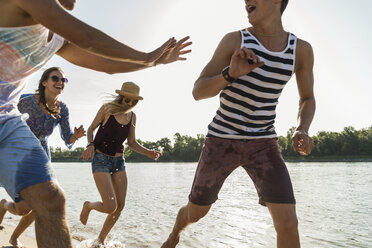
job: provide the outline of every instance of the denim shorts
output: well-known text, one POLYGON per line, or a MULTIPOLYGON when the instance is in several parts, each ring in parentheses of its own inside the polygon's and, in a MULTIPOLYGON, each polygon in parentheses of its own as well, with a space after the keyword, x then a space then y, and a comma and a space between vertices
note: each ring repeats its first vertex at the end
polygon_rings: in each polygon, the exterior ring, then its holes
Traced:
POLYGON ((117 157, 112 157, 101 153, 95 152, 94 156, 92 160, 92 171, 93 173, 98 172, 104 172, 113 174, 114 173, 125 170, 124 160, 123 156, 117 157))
POLYGON ((0 186, 4 187, 11 198, 16 202, 18 202, 22 200, 19 195, 20 191, 25 188, 42 182, 50 181, 53 179, 53 175, 49 159, 48 158, 38 139, 33 134, 24 120, 20 117, 16 117, 7 120, 0 124, 0 186))

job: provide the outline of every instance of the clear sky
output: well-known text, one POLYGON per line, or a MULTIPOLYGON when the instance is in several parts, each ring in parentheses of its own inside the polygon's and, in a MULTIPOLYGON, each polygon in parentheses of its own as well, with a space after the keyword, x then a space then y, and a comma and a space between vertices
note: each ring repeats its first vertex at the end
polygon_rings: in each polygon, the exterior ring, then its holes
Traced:
MULTIPOLYGON (((165 137, 172 139, 176 132, 186 135, 206 134, 208 125, 212 119, 218 107, 218 97, 195 102, 190 93, 194 83, 203 68, 210 59, 218 43, 226 33, 244 28, 249 26, 243 0, 138 0, 134 1, 112 0, 78 0, 73 15, 124 43, 141 51, 151 51, 173 36, 179 39, 187 35, 191 36, 193 53, 187 55, 187 60, 131 73, 111 75, 77 67, 56 56, 44 67, 61 66, 70 81, 60 99, 66 103, 70 110, 70 120, 72 127, 82 124, 87 129, 105 98, 105 93, 113 93, 126 81, 132 81, 140 85, 144 100, 137 105, 134 111, 137 115, 136 138, 147 141, 155 141, 165 137)), ((320 131, 340 131, 346 126, 353 126, 358 129, 372 126, 372 74, 371 60, 372 28, 372 0, 349 1, 343 0, 291 0, 283 16, 283 25, 286 30, 309 42, 313 47, 315 58, 314 72, 317 109, 310 131, 311 136, 320 131)), ((298 96, 295 77, 291 78, 283 92, 277 108, 276 130, 279 135, 285 135, 288 129, 297 123, 298 96)), ((36 89, 41 73, 35 73, 30 80, 26 92, 32 92, 36 89)), ((66 148, 59 137, 57 129, 49 140, 51 146, 66 148)), ((78 141, 75 147, 87 145, 85 137, 78 141)))

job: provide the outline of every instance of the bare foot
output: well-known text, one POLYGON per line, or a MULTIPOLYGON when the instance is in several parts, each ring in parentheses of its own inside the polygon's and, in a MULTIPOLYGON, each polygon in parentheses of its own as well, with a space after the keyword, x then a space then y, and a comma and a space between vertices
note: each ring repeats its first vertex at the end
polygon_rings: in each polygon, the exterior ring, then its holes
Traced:
POLYGON ((105 245, 100 241, 97 239, 95 240, 94 241, 91 246, 91 248, 100 248, 105 245))
POLYGON ((88 220, 89 214, 91 210, 91 209, 88 208, 88 204, 91 202, 87 201, 85 203, 84 201, 83 207, 81 211, 80 218, 81 223, 85 226, 88 220))
POLYGON ((4 199, 3 198, 0 202, 0 224, 2 223, 4 216, 7 211, 4 207, 4 203, 8 202, 4 199))
POLYGON ((175 248, 176 246, 179 242, 179 238, 180 238, 179 236, 175 237, 172 236, 172 234, 170 234, 167 240, 162 244, 161 248, 175 248))
POLYGON ((12 237, 9 241, 10 244, 13 245, 13 248, 26 248, 26 246, 25 246, 17 239, 12 239, 12 237))

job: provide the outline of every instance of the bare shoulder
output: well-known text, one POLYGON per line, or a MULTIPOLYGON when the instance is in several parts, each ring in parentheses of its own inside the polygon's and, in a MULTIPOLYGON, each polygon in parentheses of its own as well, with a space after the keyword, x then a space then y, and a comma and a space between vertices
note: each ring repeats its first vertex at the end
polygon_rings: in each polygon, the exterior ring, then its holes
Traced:
POLYGON ((312 53, 313 51, 312 47, 310 43, 304 40, 300 39, 298 39, 297 42, 297 49, 296 47, 297 52, 301 53, 299 54, 306 53, 304 54, 312 53))
POLYGON ((131 113, 131 117, 129 118, 133 119, 131 120, 135 122, 136 118, 136 114, 132 111, 131 113))
POLYGON ((240 48, 241 42, 241 34, 239 31, 235 31, 233 32, 232 32, 225 34, 221 41, 219 45, 219 47, 234 50, 234 51, 239 48, 240 48))
POLYGON ((210 75, 214 75, 217 71, 219 73, 223 67, 224 67, 230 63, 230 60, 232 55, 235 51, 236 50, 240 48, 241 42, 241 35, 239 31, 234 31, 236 32, 231 32, 224 35, 224 36, 219 43, 210 61, 207 66, 207 71, 211 70, 212 74, 210 75))
POLYGON ((296 53, 296 71, 304 67, 310 67, 312 68, 314 62, 314 58, 313 49, 310 43, 304 40, 300 39, 297 40, 296 53))
POLYGON ((132 110, 130 118, 132 126, 135 127, 136 125, 136 115, 132 110))
POLYGON ((102 120, 104 120, 102 119, 107 120, 109 117, 111 115, 106 113, 106 109, 105 105, 102 105, 98 111, 96 117, 97 115, 97 118, 102 120))
POLYGON ((100 113, 105 114, 106 110, 104 109, 106 109, 104 104, 103 104, 98 111, 100 113))

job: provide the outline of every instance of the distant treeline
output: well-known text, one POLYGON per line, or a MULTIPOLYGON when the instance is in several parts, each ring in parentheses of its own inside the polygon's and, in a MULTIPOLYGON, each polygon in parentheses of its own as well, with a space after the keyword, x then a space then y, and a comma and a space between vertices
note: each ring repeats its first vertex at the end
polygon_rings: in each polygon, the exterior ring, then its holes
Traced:
MULTIPOLYGON (((328 132, 322 131, 313 136, 314 148, 310 156, 300 156, 293 151, 291 138, 294 131, 295 127, 290 128, 287 133, 286 137, 278 136, 278 143, 284 158, 288 161, 372 161, 372 126, 366 129, 357 130, 352 127, 345 127, 342 132, 328 132)), ((173 137, 173 142, 168 138, 163 138, 155 142, 144 141, 138 140, 139 143, 150 149, 160 150, 163 154, 158 161, 165 162, 194 162, 198 161, 205 138, 205 136, 200 134, 194 137, 177 133, 173 137)), ((80 157, 85 148, 80 147, 73 150, 63 150, 59 147, 55 148, 51 147, 52 162, 65 161, 81 161, 80 157)), ((153 160, 134 152, 126 145, 125 154, 126 161, 131 162, 149 162, 153 160)))

